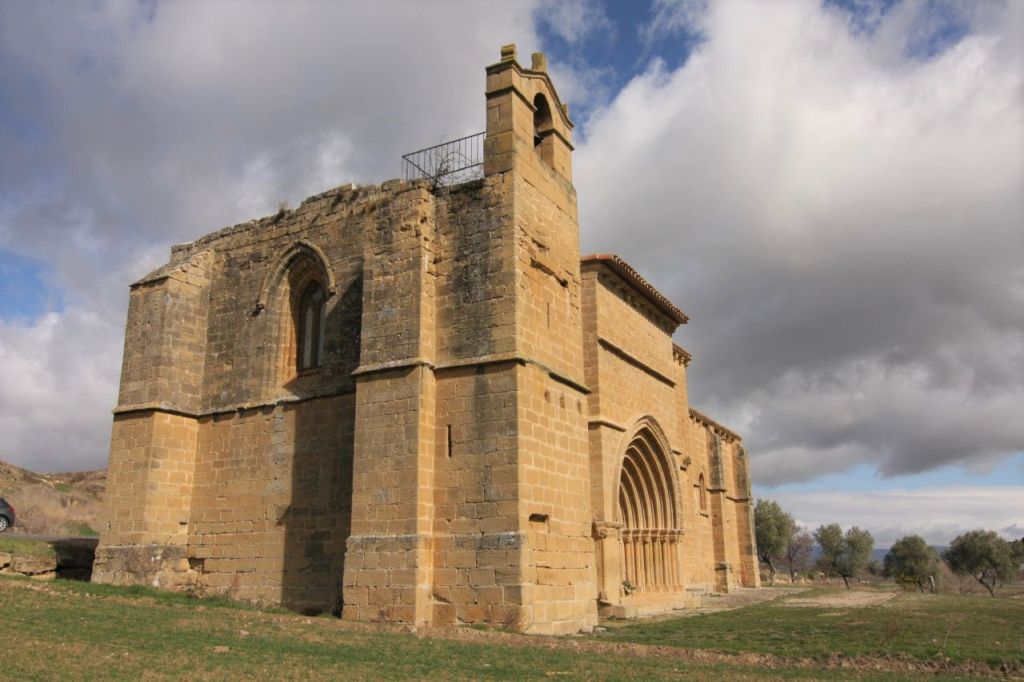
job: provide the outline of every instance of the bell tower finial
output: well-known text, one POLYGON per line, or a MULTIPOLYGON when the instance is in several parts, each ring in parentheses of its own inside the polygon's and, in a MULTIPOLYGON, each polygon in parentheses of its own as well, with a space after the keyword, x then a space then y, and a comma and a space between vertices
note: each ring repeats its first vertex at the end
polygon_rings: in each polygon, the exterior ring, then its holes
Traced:
POLYGON ((513 43, 501 47, 501 60, 487 68, 487 126, 484 155, 484 175, 506 172, 516 167, 525 172, 530 169, 542 172, 552 172, 571 185, 572 179, 572 123, 568 116, 568 109, 559 98, 547 70, 547 61, 544 53, 536 52, 531 55, 531 69, 526 69, 517 62, 517 49, 513 43))

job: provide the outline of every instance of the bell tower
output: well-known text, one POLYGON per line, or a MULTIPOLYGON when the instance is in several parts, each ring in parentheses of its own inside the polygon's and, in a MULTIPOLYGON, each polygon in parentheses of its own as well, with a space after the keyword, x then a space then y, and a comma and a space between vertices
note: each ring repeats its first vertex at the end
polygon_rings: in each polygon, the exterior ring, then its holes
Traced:
POLYGON ((582 385, 583 363, 581 343, 579 230, 575 189, 572 184, 572 123, 568 116, 568 106, 562 103, 547 72, 546 56, 534 52, 530 70, 517 62, 515 44, 502 47, 500 61, 486 68, 487 125, 484 146, 484 176, 492 185, 501 177, 511 204, 512 218, 510 240, 514 245, 514 269, 518 286, 513 297, 516 316, 516 350, 519 355, 539 362, 582 385))
POLYGON ((374 211, 364 246, 363 323, 356 393, 352 522, 343 575, 344 618, 354 620, 385 620, 437 625, 484 622, 537 633, 569 633, 592 627, 597 620, 589 461, 576 194, 571 181, 571 121, 547 73, 543 55, 534 55, 530 69, 522 68, 511 45, 503 48, 500 61, 486 68, 486 125, 483 179, 437 189, 422 183, 400 183, 389 204, 374 211))
POLYGON ((485 151, 485 176, 511 170, 519 160, 521 170, 531 165, 529 154, 542 161, 570 185, 572 181, 571 140, 573 125, 568 116, 568 106, 561 103, 547 71, 546 57, 541 53, 533 53, 530 69, 525 69, 517 62, 516 45, 506 45, 501 50, 501 61, 487 67, 487 121, 485 151))
POLYGON ((592 528, 588 432, 584 371, 579 232, 576 195, 572 182, 572 123, 548 73, 544 54, 533 53, 529 70, 518 63, 514 44, 502 48, 500 61, 487 67, 487 124, 484 151, 485 184, 506 189, 512 219, 505 228, 502 241, 512 243, 513 302, 515 317, 517 473, 518 528, 522 538, 520 581, 523 606, 530 617, 529 632, 571 633, 596 625, 596 586, 593 579, 595 555, 592 528))

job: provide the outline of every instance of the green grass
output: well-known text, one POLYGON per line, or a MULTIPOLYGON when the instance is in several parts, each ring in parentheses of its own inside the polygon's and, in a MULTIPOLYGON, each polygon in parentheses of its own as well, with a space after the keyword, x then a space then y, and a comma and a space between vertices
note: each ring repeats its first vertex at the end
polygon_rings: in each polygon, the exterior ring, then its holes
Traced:
POLYGON ((53 486, 58 491, 64 493, 71 493, 74 489, 72 486, 66 483, 58 483, 53 486))
POLYGON ((128 600, 140 600, 164 606, 182 605, 212 607, 246 611, 261 611, 267 613, 291 613, 283 609, 260 609, 253 605, 221 596, 200 596, 189 593, 164 590, 141 585, 119 586, 76 581, 67 581, 55 586, 59 589, 75 594, 103 597, 115 597, 128 600))
POLYGON ((858 608, 790 606, 791 600, 837 593, 828 589, 809 592, 736 610, 654 622, 639 622, 617 627, 602 635, 605 640, 740 652, 770 653, 782 656, 825 658, 835 653, 850 656, 904 656, 931 661, 944 657, 957 661, 982 661, 994 667, 1006 662, 1024 664, 1024 601, 1019 598, 999 598, 903 592, 883 604, 858 608))
POLYGON ((69 522, 64 525, 65 532, 69 535, 79 537, 98 537, 99 533, 89 525, 83 522, 69 522))
MULTIPOLYGON (((765 679, 891 679, 891 674, 807 667, 774 669, 758 668, 744 661, 696 662, 645 648, 578 650, 576 644, 598 646, 590 636, 553 644, 551 639, 518 637, 464 630, 467 641, 382 632, 368 627, 352 627, 335 620, 253 610, 232 603, 194 600, 145 588, 123 588, 67 582, 42 583, 0 575, 0 610, 3 614, 5 641, 0 650, 0 668, 5 679, 46 680, 69 676, 74 679, 328 679, 582 679, 613 680, 694 679, 760 680, 765 679)), ((935 675, 900 675, 901 679, 933 679, 935 675)))
POLYGON ((40 559, 48 559, 56 556, 54 549, 47 542, 10 537, 0 537, 0 552, 10 553, 9 554, 40 559))

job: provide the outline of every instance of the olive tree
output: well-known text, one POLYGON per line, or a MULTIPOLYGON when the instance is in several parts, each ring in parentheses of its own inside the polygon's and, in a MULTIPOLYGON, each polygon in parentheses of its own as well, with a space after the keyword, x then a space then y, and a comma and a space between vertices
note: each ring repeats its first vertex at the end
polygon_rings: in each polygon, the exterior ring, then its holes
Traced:
POLYGON ((970 576, 977 580, 993 597, 999 584, 1012 579, 1019 568, 1023 557, 1020 551, 993 531, 975 530, 963 534, 955 538, 943 556, 953 573, 963 576, 970 576))
POLYGON ((902 585, 916 586, 920 591, 924 592, 927 584, 933 584, 939 569, 939 557, 936 551, 926 543, 924 539, 917 535, 910 535, 898 539, 891 547, 884 559, 884 574, 902 585))
POLYGON ((761 499, 756 503, 754 511, 754 520, 757 549, 759 559, 767 565, 769 570, 769 584, 773 583, 776 571, 774 562, 781 560, 785 557, 795 524, 791 516, 783 511, 781 507, 774 501, 761 499))
POLYGON ((853 526, 844 534, 839 524, 821 525, 815 532, 814 536, 821 550, 819 566, 826 574, 841 577, 846 587, 850 588, 849 579, 866 568, 870 560, 874 542, 870 532, 853 526))

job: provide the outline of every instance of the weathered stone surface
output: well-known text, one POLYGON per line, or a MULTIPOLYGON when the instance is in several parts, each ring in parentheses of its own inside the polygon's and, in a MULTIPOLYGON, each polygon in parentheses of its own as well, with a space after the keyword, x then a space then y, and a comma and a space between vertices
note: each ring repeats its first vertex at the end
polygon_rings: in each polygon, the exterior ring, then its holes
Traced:
POLYGON ((737 436, 689 407, 686 385, 687 352, 673 345, 671 334, 686 317, 622 261, 603 257, 580 259, 570 122, 540 58, 524 70, 511 50, 487 70, 487 122, 483 179, 435 190, 427 181, 390 181, 375 187, 344 186, 307 199, 297 208, 229 228, 173 248, 169 263, 132 286, 120 394, 112 432, 106 516, 93 579, 220 593, 308 612, 340 611, 344 618, 428 624, 485 623, 555 635, 589 629, 597 622, 598 604, 621 613, 643 613, 694 601, 703 591, 758 584, 750 523, 749 475, 737 436))
POLYGON ((51 574, 55 576, 57 568, 57 562, 55 557, 41 558, 16 555, 12 559, 10 566, 11 571, 25 575, 32 576, 51 574))

